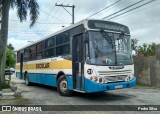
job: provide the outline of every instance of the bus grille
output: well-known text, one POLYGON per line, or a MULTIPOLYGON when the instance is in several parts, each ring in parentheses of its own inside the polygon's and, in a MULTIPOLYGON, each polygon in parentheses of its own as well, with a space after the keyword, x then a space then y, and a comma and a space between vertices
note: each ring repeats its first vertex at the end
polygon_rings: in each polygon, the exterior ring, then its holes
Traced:
POLYGON ((131 74, 131 70, 124 70, 122 71, 98 71, 99 76, 119 76, 130 75, 131 74))
POLYGON ((132 71, 130 70, 123 70, 121 71, 98 71, 98 75, 104 77, 108 82, 112 82, 125 81, 126 78, 129 74, 130 76, 132 71))
POLYGON ((108 81, 106 82, 112 82, 125 81, 125 80, 127 76, 128 75, 125 75, 121 76, 107 76, 103 77, 108 81))

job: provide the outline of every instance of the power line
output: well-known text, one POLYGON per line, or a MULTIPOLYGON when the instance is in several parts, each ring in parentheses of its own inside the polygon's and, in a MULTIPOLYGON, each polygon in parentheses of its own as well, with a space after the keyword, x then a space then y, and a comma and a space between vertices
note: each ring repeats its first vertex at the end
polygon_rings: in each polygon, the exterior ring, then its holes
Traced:
POLYGON ((72 6, 70 5, 57 4, 56 2, 55 6, 59 6, 64 8, 72 17, 72 24, 74 24, 74 10, 75 6, 73 4, 72 6), (72 8, 72 14, 65 8, 66 7, 72 8))
POLYGON ((151 3, 157 0, 152 0, 150 1, 136 7, 129 10, 120 14, 110 18, 107 20, 111 20, 112 19, 120 16, 127 13, 139 8, 151 3))
POLYGON ((24 34, 22 35, 29 34, 50 34, 52 32, 48 32, 44 33, 46 32, 43 33, 39 32, 27 33, 14 32, 10 32, 9 30, 9 34, 18 34, 16 33, 20 34, 24 34))
MULTIPOLYGON (((45 35, 45 34, 52 34, 54 31, 50 31, 50 32, 41 32, 40 30, 39 32, 35 32, 33 31, 33 32, 25 32, 24 30, 23 32, 18 32, 18 31, 16 32, 16 31, 9 31, 9 34, 30 35, 30 34, 32 35, 32 34, 44 34, 45 35), (25 32, 25 33, 24 32, 25 32)), ((3 33, 2 34, 3 34, 3 33)))
MULTIPOLYGON (((155 6, 155 4, 151 6, 146 8, 145 6, 143 9, 143 12, 145 8, 145 11, 149 9, 157 6, 160 5, 159 1, 158 4, 157 2, 155 6)), ((123 18, 127 16, 129 16, 138 12, 138 13, 142 11, 142 10, 140 11, 136 11, 127 15, 122 16, 118 18, 119 19, 123 18)), ((117 20, 118 19, 116 19, 116 20, 117 20)))
POLYGON ((48 18, 51 14, 51 13, 54 8, 52 5, 51 8, 49 12, 47 18, 46 16, 46 20, 48 20, 48 18))
POLYGON ((22 35, 31 34, 51 34, 55 31, 47 32, 43 32, 45 33, 39 32, 31 32, 27 33, 15 32, 10 32, 9 30, 9 34, 17 34, 17 33, 22 35))
MULTIPOLYGON (((55 17, 58 13, 59 12, 58 18, 59 16, 60 18, 61 13, 62 15, 63 9, 62 11, 60 7, 59 6, 56 12, 55 13, 55 17), (61 11, 62 12, 59 11, 60 9, 61 11)), ((62 4, 66 2, 68 0, 64 0, 61 2, 62 4)), ((56 3, 57 3, 57 2, 56 1, 56 3)))
POLYGON ((99 11, 98 11, 95 13, 87 17, 88 18, 93 16, 105 10, 118 3, 123 0, 119 0, 110 5, 106 7, 99 11))
MULTIPOLYGON (((51 8, 48 14, 50 15, 48 15, 46 20, 47 20, 49 16, 50 16, 53 9, 56 8, 53 6, 55 5, 51 6, 51 8)), ((57 0, 57 2, 54 3, 60 2, 59 1, 60 0, 57 0)))
POLYGON ((36 31, 8 31, 11 33, 25 33, 23 34, 30 33, 47 33, 54 32, 52 31, 48 32, 50 31, 46 32, 36 31))
MULTIPOLYGON (((58 17, 60 20, 60 17, 55 15, 57 14, 55 13, 57 13, 59 9, 55 9, 56 7, 55 8, 53 4, 52 6, 47 17, 45 21, 45 22, 50 18, 48 18, 51 14, 55 16, 53 17, 58 17), (52 11, 54 8, 55 10, 52 12, 52 11)), ((45 28, 49 28, 47 27, 51 25, 45 25, 43 28, 42 26, 40 30, 43 31, 47 29, 45 28)), ((55 3, 59 2, 61 0, 57 0, 55 3)), ((64 2, 66 0, 62 1, 64 2)), ((63 23, 62 22, 62 24, 63 24, 63 23)))
MULTIPOLYGON (((9 33, 24 33, 22 34, 31 33, 50 33, 56 31, 58 30, 50 31, 34 31, 22 30, 24 31, 20 30, 9 30, 9 33)), ((59 29, 61 26, 58 26, 59 29)))
MULTIPOLYGON (((42 24, 71 24, 69 23, 45 23, 41 22, 37 22, 35 23, 42 24)), ((19 20, 10 20, 8 21, 12 21, 21 22, 19 20)), ((27 21, 25 22, 29 23, 31 22, 27 21)))
POLYGON ((101 19, 105 19, 114 15, 127 9, 140 3, 146 0, 141 0, 133 4, 122 9, 114 13, 107 16, 101 19))
POLYGON ((48 15, 49 15, 54 18, 60 21, 64 22, 66 22, 56 17, 51 15, 47 12, 41 9, 40 10, 42 11, 48 15))

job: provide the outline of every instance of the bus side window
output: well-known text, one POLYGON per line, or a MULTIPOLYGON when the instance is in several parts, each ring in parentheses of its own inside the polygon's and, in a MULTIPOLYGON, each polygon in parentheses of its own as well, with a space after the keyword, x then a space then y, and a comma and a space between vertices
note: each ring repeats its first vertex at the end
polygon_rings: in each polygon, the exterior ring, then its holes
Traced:
POLYGON ((64 32, 66 33, 63 33, 57 36, 56 39, 56 55, 58 56, 62 55, 69 54, 70 50, 70 39, 69 32, 64 32))
POLYGON ((55 56, 55 48, 49 48, 51 49, 47 49, 45 52, 45 56, 46 58, 55 56))
POLYGON ((45 41, 45 49, 44 54, 45 58, 51 57, 55 56, 55 37, 52 37, 48 39, 45 41))
POLYGON ((35 60, 36 58, 36 45, 34 45, 30 47, 30 60, 35 60))
POLYGON ((42 48, 43 46, 42 42, 41 42, 37 44, 36 47, 37 51, 36 52, 36 59, 42 59, 43 57, 43 52, 42 48))
POLYGON ((62 55, 69 54, 70 49, 70 45, 68 44, 67 44, 60 46, 56 47, 56 53, 57 57, 58 55, 62 55))
POLYGON ((55 38, 53 37, 54 38, 49 38, 49 39, 45 41, 45 47, 46 49, 52 47, 56 46, 55 45, 55 38))
POLYGON ((24 62, 28 61, 29 59, 29 48, 25 48, 27 49, 24 49, 24 62))

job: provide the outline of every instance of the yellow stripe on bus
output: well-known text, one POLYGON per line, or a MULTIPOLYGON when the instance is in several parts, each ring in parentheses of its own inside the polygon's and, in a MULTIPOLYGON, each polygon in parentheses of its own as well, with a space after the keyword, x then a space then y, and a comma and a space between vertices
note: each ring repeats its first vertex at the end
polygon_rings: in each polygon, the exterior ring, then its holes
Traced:
MULTIPOLYGON (((43 69, 41 70, 50 69, 72 69, 72 61, 66 60, 60 60, 62 61, 48 62, 39 63, 29 64, 23 65, 23 70, 30 70, 43 69), (48 64, 49 62, 49 67, 45 68, 42 68, 45 67, 46 64, 48 64), (41 65, 45 64, 44 65, 43 67, 36 67, 40 64, 40 65, 43 64, 41 65)), ((20 70, 20 65, 16 65, 16 70, 20 70)))

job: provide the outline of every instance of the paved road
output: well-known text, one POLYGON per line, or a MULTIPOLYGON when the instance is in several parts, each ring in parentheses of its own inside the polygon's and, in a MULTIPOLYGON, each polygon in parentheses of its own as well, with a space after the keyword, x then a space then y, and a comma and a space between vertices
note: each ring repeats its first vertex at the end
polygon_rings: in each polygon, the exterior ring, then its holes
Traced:
MULTIPOLYGON (((106 92, 94 94, 89 94, 75 93, 75 95, 71 97, 64 97, 59 95, 56 89, 56 88, 45 86, 35 84, 32 86, 26 86, 24 83, 24 81, 18 79, 14 76, 12 76, 12 81, 15 82, 18 88, 19 89, 23 91, 22 95, 24 99, 25 98, 28 99, 26 103, 28 104, 32 104, 37 105, 35 104, 42 105, 157 105, 155 104, 160 105, 160 89, 158 89, 150 87, 144 87, 140 86, 133 88, 126 89, 113 91, 106 92)), ((148 114, 150 114, 149 111, 148 114)))

